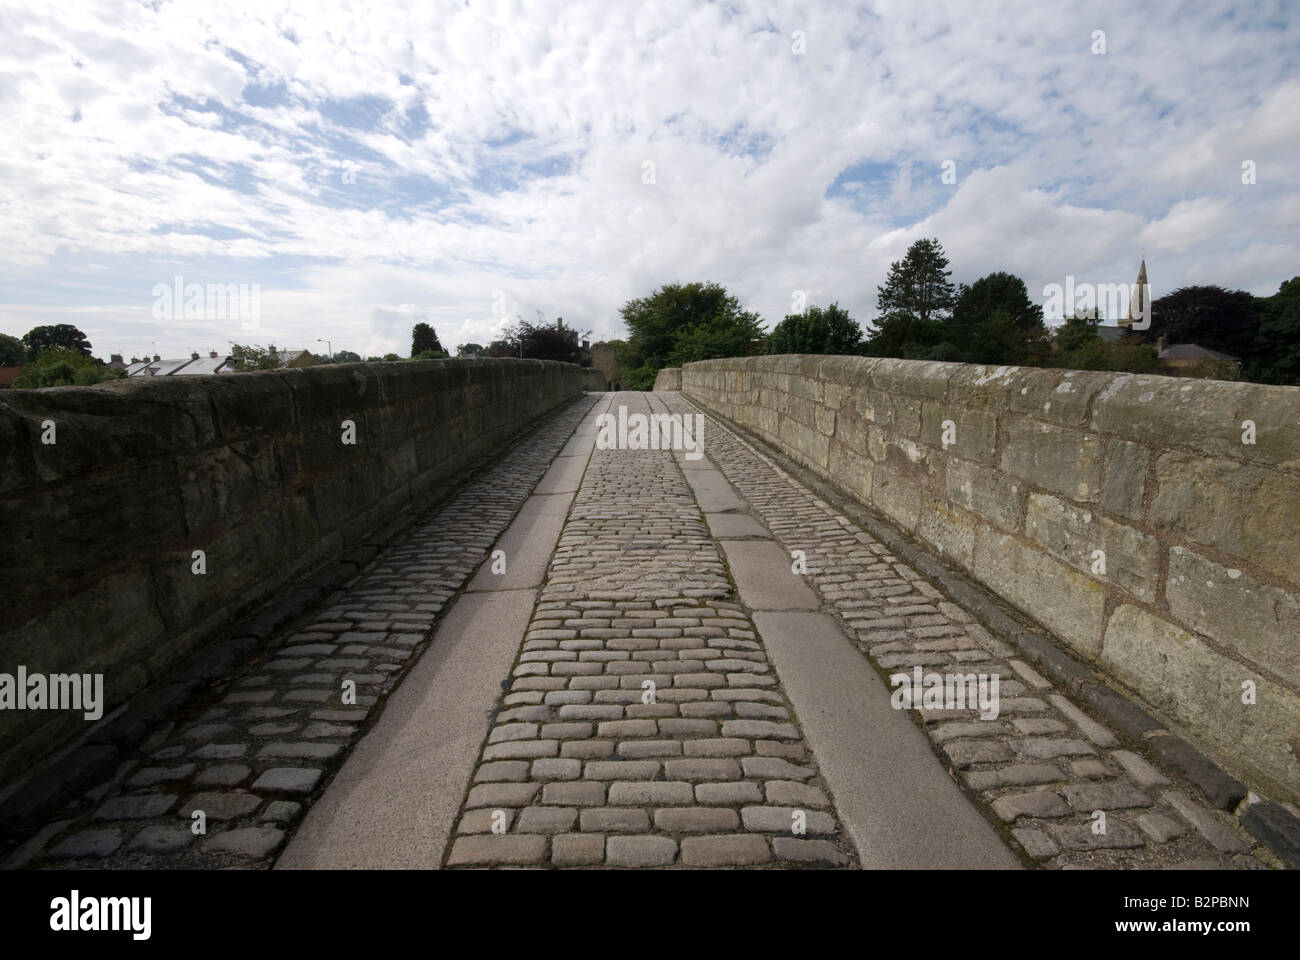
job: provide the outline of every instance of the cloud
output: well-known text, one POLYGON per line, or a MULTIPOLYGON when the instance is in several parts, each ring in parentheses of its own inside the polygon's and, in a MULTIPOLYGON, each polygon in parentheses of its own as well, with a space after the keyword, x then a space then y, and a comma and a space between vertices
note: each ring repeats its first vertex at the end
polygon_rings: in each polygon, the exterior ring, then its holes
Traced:
POLYGON ((318 336, 365 355, 408 351, 410 323, 427 318, 445 344, 490 341, 512 317, 558 316, 599 338, 622 335, 618 306, 667 282, 716 279, 773 323, 787 312, 796 289, 818 304, 837 300, 862 321, 874 315, 876 287, 913 238, 937 235, 962 282, 1001 268, 1023 276, 1032 293, 1063 278, 1130 283, 1145 253, 1156 295, 1209 275, 1228 286, 1270 290, 1295 271, 1300 168, 1297 158, 1297 15, 1284 5, 1099 5, 1068 11, 1027 3, 877 3, 868 8, 774 2, 733 6, 678 0, 650 7, 580 0, 547 10, 516 0, 490 6, 262 2, 252 7, 29 0, 0 12, 0 106, 8 125, 0 160, 0 329, 19 335, 37 322, 77 321, 99 348, 185 354, 249 336, 215 321, 153 321, 148 290, 180 273, 201 281, 260 283, 263 321, 255 335, 285 347, 314 346, 318 336), (1241 160, 1257 163, 1257 183, 1241 183, 1241 160), (1091 53, 1094 30, 1107 31, 1107 54, 1091 53), (955 164, 957 183, 940 181, 944 161, 955 164))

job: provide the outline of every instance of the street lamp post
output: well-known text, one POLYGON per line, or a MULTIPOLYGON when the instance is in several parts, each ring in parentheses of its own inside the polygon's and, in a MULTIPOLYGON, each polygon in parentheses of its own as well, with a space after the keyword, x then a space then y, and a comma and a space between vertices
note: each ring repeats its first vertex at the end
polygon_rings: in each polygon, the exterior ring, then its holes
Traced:
POLYGON ((317 338, 316 342, 327 342, 327 350, 329 354, 329 358, 332 363, 333 356, 332 343, 329 339, 317 338))

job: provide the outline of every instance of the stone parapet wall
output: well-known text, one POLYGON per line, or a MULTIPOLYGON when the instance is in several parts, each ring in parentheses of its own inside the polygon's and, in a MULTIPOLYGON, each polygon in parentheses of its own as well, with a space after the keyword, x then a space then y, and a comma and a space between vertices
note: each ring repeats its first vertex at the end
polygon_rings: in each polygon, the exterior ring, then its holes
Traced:
POLYGON ((1084 658, 1139 693, 1152 707, 1196 736, 1215 754, 1265 787, 1300 797, 1300 388, 1134 375, 848 357, 777 356, 699 362, 681 368, 682 392, 753 433, 913 535, 1057 634, 1084 658))
MULTIPOLYGON (((267 598, 375 539, 404 508, 413 507, 519 428, 585 390, 605 388, 597 371, 549 361, 479 359, 347 364, 209 377, 132 378, 99 386, 7 391, 0 402, 0 555, 5 603, 0 608, 0 673, 104 674, 105 716, 231 627, 267 598), (196 574, 194 552, 202 550, 205 572, 196 574), (344 443, 347 420, 354 428, 355 444, 344 443)), ((0 710, 0 782, 87 728, 81 712, 0 710)))
POLYGON ((664 368, 658 371, 653 388, 654 391, 673 391, 682 389, 682 368, 677 366, 672 368, 664 368))

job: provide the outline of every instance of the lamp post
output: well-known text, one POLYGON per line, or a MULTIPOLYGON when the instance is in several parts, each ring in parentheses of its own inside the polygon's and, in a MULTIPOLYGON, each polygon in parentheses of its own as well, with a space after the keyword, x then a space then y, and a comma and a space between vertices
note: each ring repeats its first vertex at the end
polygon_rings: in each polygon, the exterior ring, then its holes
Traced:
POLYGON ((329 339, 317 338, 316 342, 327 342, 327 350, 329 354, 329 359, 332 363, 333 358, 332 343, 329 339))

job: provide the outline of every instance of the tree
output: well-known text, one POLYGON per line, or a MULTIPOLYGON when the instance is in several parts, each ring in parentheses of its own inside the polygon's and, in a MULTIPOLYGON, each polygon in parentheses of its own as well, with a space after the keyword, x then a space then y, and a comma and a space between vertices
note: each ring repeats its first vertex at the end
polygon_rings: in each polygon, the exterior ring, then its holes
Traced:
POLYGON ((12 385, 16 388, 38 388, 71 385, 86 386, 123 377, 124 371, 110 369, 107 365, 73 347, 52 346, 44 348, 34 361, 26 365, 12 385))
POLYGON ((332 362, 337 363, 346 363, 361 362, 362 358, 355 352, 346 350, 342 350, 334 353, 332 358, 332 362))
POLYGON ((1169 344, 1194 344, 1245 359, 1250 354, 1261 324, 1261 304, 1254 296, 1242 290, 1229 291, 1217 286, 1192 286, 1179 289, 1151 303, 1151 325, 1146 331, 1136 331, 1144 342, 1154 342, 1163 334, 1169 344))
POLYGON ((1243 372, 1248 379, 1262 383, 1300 386, 1300 275, 1280 284, 1277 294, 1259 300, 1260 316, 1259 329, 1247 355, 1248 359, 1243 372))
POLYGON ((69 323, 35 327, 23 336, 22 340, 27 349, 28 359, 35 361, 47 347, 64 347, 77 350, 89 357, 91 353, 91 345, 82 331, 69 323))
POLYGON ((1066 353, 1081 349, 1094 341, 1103 342, 1098 331, 1099 321, 1096 310, 1087 311, 1080 309, 1060 327, 1056 329, 1054 336, 1056 347, 1061 351, 1066 353))
POLYGON ((475 343, 466 343, 457 346, 457 358, 466 358, 483 356, 485 352, 483 345, 475 343))
POLYGON ((950 338, 960 351, 960 360, 971 363, 1012 365, 1045 361, 1050 353, 1050 338, 1043 319, 1042 307, 1031 300, 1023 280, 1007 272, 995 272, 979 279, 969 286, 962 285, 954 305, 949 323, 950 338))
POLYGON ((1089 310, 1076 310, 1075 315, 1054 331, 1055 353, 1048 362, 1050 366, 1068 369, 1144 373, 1162 373, 1163 369, 1154 346, 1142 343, 1135 337, 1126 337, 1118 342, 1108 343, 1098 334, 1099 318, 1096 308, 1089 310))
POLYGON ((27 348, 20 339, 6 334, 0 334, 0 366, 18 366, 24 364, 28 359, 27 348))
POLYGON ((740 310, 738 304, 733 303, 713 317, 694 323, 680 333, 668 358, 668 366, 680 366, 687 363, 710 359, 751 356, 761 351, 765 335, 759 315, 753 312, 740 310))
POLYGON ((871 356, 924 357, 928 351, 947 340, 945 323, 955 303, 956 291, 950 279, 949 261, 937 239, 921 239, 913 243, 902 260, 892 263, 885 285, 878 287, 878 309, 881 316, 874 322, 875 328, 864 348, 871 356))
POLYGON ((850 355, 855 353, 862 340, 862 329, 837 302, 826 308, 811 306, 804 313, 787 315, 767 336, 764 346, 764 354, 827 354, 850 355))
POLYGON ((256 345, 248 345, 232 344, 230 355, 236 368, 241 371, 276 369, 282 368, 285 364, 283 356, 270 347, 263 347, 256 345))
POLYGON ((619 312, 629 331, 622 374, 628 389, 650 389, 659 369, 690 361, 729 356, 749 356, 759 351, 764 338, 760 317, 742 309, 737 299, 717 283, 666 284, 649 296, 627 301, 619 312))
POLYGON ((418 354, 430 351, 445 355, 443 348, 434 329, 427 322, 418 322, 412 329, 412 340, 411 353, 412 359, 418 354))
POLYGON ((534 359, 545 359, 577 364, 581 362, 583 358, 580 342, 582 336, 577 329, 563 326, 558 320, 555 325, 545 324, 535 324, 519 319, 515 325, 507 329, 506 336, 513 349, 512 356, 534 359))
POLYGON ((519 346, 506 339, 499 339, 490 342, 485 351, 486 356, 494 358, 519 357, 519 346))

